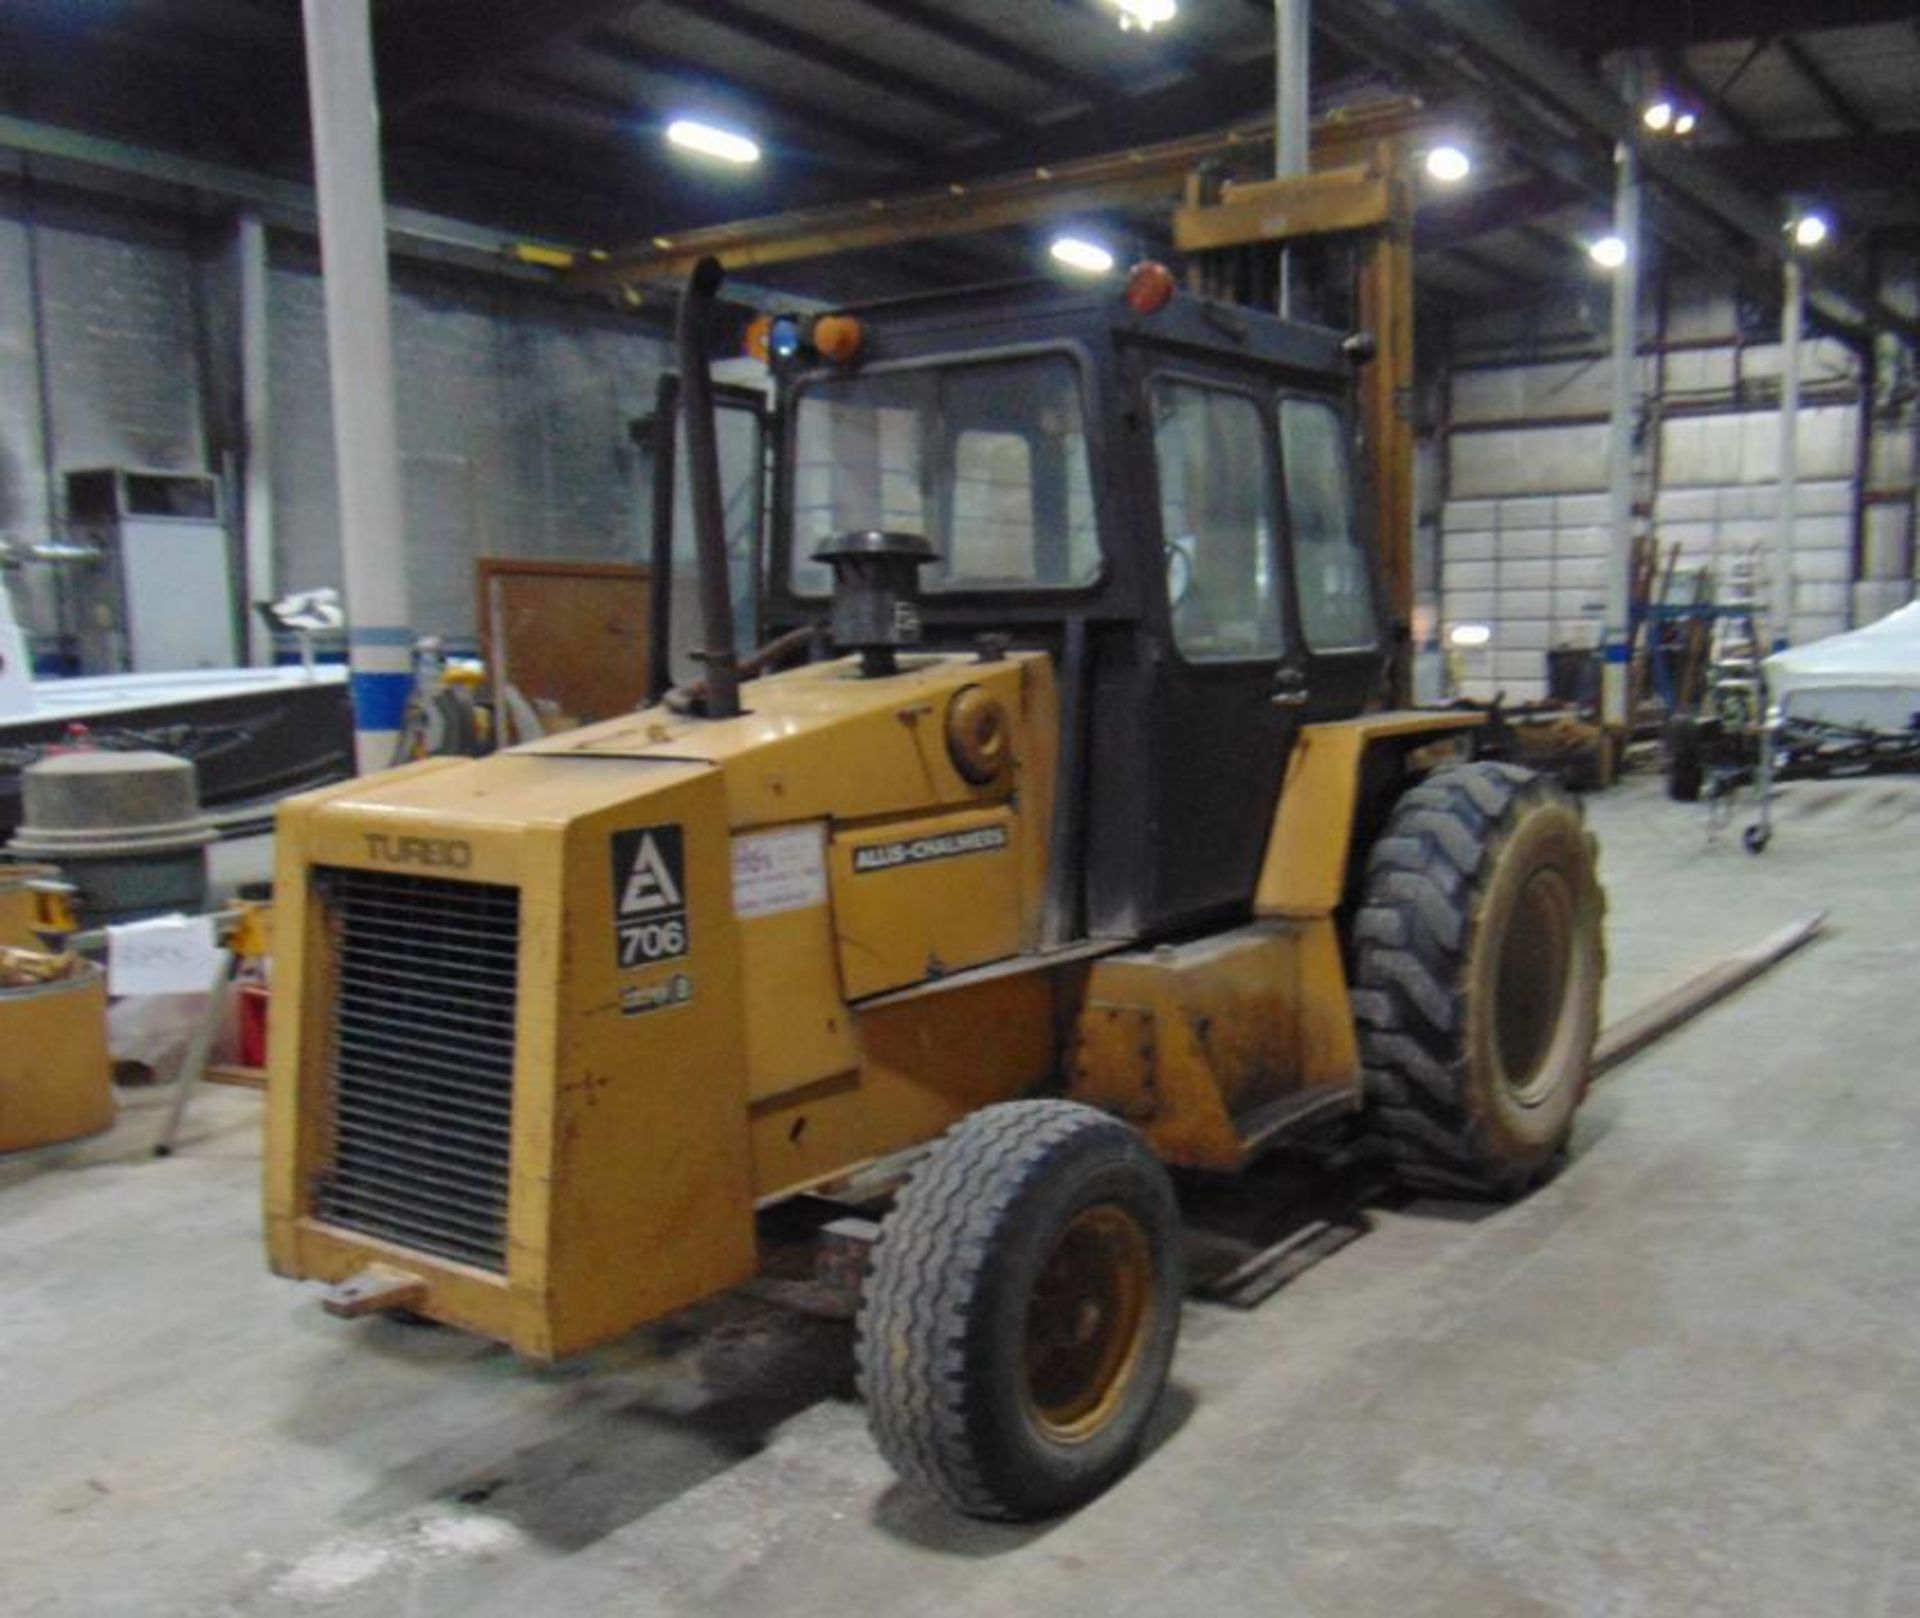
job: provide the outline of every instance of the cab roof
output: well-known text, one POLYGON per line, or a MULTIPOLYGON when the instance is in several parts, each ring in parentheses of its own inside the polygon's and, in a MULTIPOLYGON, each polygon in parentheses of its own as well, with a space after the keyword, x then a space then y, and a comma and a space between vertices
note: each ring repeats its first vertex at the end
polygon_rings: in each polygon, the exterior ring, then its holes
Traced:
POLYGON ((849 305, 842 312, 860 319, 866 335, 855 371, 866 365, 1055 340, 1142 342, 1318 378, 1343 387, 1353 372, 1343 333, 1180 291, 1156 314, 1139 314, 1127 305, 1122 278, 1112 277, 1082 286, 1043 278, 849 305))

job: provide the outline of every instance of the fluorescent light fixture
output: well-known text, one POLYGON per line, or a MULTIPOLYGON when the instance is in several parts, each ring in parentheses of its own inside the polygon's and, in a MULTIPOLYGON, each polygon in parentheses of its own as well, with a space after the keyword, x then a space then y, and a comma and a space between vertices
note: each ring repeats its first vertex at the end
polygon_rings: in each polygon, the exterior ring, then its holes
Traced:
POLYGON ((1121 28, 1125 31, 1151 32, 1154 27, 1171 22, 1178 12, 1177 0, 1115 0, 1121 28))
POLYGON ((1792 226, 1792 234, 1795 245, 1804 249, 1814 249, 1823 244, 1830 234, 1830 224, 1822 214, 1810 213, 1797 217, 1792 226))
POLYGON ((1436 181, 1446 184, 1455 184, 1464 180, 1472 173, 1472 162, 1467 152, 1458 146, 1448 144, 1434 147, 1427 153, 1425 164, 1427 174, 1436 181))
POLYGON ((1461 623, 1453 626, 1448 633, 1448 641, 1451 646, 1462 649, 1475 649, 1488 645, 1493 637, 1490 626, 1484 623, 1461 623))
POLYGON ((1674 125, 1677 110, 1670 101, 1662 99, 1647 106, 1642 113, 1643 121, 1647 128, 1657 133, 1664 132, 1674 125))
POLYGON ((1626 242, 1617 235, 1609 234, 1590 243, 1588 248, 1589 256, 1596 265, 1608 270, 1617 270, 1627 263, 1629 255, 1626 242))
POLYGON ((669 143, 691 152, 737 165, 747 165, 759 162, 761 149, 757 142, 745 135, 691 119, 679 119, 670 123, 666 132, 669 143))
POLYGON ((1111 251, 1099 243, 1080 237, 1063 235, 1053 241, 1050 248, 1051 255, 1057 262, 1077 272, 1093 275, 1106 274, 1114 268, 1115 259, 1111 251))

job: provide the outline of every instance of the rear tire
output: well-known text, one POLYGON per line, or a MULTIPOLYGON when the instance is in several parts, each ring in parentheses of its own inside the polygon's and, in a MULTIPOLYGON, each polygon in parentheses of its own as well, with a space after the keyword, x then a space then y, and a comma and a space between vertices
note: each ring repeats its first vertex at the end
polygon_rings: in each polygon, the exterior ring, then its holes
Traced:
POLYGON ((1370 854, 1355 929, 1355 1007, 1366 1085, 1365 1129, 1400 1178, 1413 1186, 1496 1198, 1516 1196, 1550 1172, 1563 1151, 1587 1087, 1604 977, 1604 897, 1597 878, 1595 849, 1576 800, 1549 779, 1513 765, 1481 762, 1441 771, 1403 796, 1370 854))
POLYGON ((1048 1100, 993 1105, 965 1118, 937 1143, 881 1226, 859 1320, 858 1374, 877 1446, 900 1475, 971 1516, 1017 1520, 1060 1512, 1099 1494, 1131 1466, 1166 1379, 1178 1330, 1185 1264, 1177 1207, 1167 1173, 1132 1129, 1107 1115, 1076 1103, 1048 1100))

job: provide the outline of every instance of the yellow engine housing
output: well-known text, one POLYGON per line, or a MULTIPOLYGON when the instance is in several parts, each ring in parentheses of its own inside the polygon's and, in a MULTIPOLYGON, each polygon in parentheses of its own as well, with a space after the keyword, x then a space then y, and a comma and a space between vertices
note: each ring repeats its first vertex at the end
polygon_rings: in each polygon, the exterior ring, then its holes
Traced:
POLYGON ((1055 687, 1044 657, 927 656, 889 680, 861 680, 851 663, 819 664, 749 686, 749 713, 717 723, 652 710, 484 760, 432 760, 292 801, 280 813, 277 884, 280 912, 266 1188, 270 1258, 281 1273, 336 1281, 382 1264, 428 1283, 423 1311, 543 1359, 582 1349, 744 1279, 756 1270, 755 1206, 934 1134, 967 1109, 1038 1085, 1053 1067, 1053 983, 1042 976, 956 989, 914 1012, 868 1001, 1035 947, 1052 795, 1055 687), (1003 769, 984 784, 963 777, 949 753, 946 714, 961 696, 1002 708, 1009 738, 1003 769), (510 967, 502 943, 447 942, 467 895, 515 920, 510 967), (481 985, 504 989, 511 978, 510 1065, 481 985), (659 921, 628 925, 622 903, 659 898, 673 889, 659 921), (504 1237, 495 1250, 471 1232, 503 1197, 504 1237), (424 1076, 409 1095, 383 1065, 397 1056, 424 1076), (481 1127, 505 1106, 503 1181, 498 1131, 481 1127), (652 833, 651 870, 626 870, 652 833))
POLYGON ((1059 730, 1054 673, 1045 655, 914 657, 893 677, 863 680, 852 661, 814 665, 746 685, 746 713, 717 722, 651 710, 483 760, 431 760, 291 801, 281 812, 266 1196, 270 1261, 282 1274, 344 1283, 366 1308, 386 1298, 546 1360, 596 1345, 755 1274, 757 1209, 803 1190, 836 1188, 864 1165, 928 1141, 972 1109, 1029 1093, 1065 1093, 1127 1118, 1169 1163, 1231 1171, 1281 1132, 1355 1104, 1360 1073, 1336 923, 1367 749, 1444 743, 1474 721, 1461 715, 1375 715, 1301 730, 1245 925, 1181 944, 1098 937, 1041 948, 1059 730))

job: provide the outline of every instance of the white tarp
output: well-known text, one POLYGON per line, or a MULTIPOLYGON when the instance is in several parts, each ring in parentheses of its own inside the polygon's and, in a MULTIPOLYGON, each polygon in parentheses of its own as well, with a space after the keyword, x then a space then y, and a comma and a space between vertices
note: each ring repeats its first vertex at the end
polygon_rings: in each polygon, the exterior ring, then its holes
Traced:
POLYGON ((1771 699, 1790 715, 1890 732, 1911 730, 1920 711, 1920 602, 1914 602, 1863 628, 1774 654, 1766 660, 1765 671, 1771 699))

